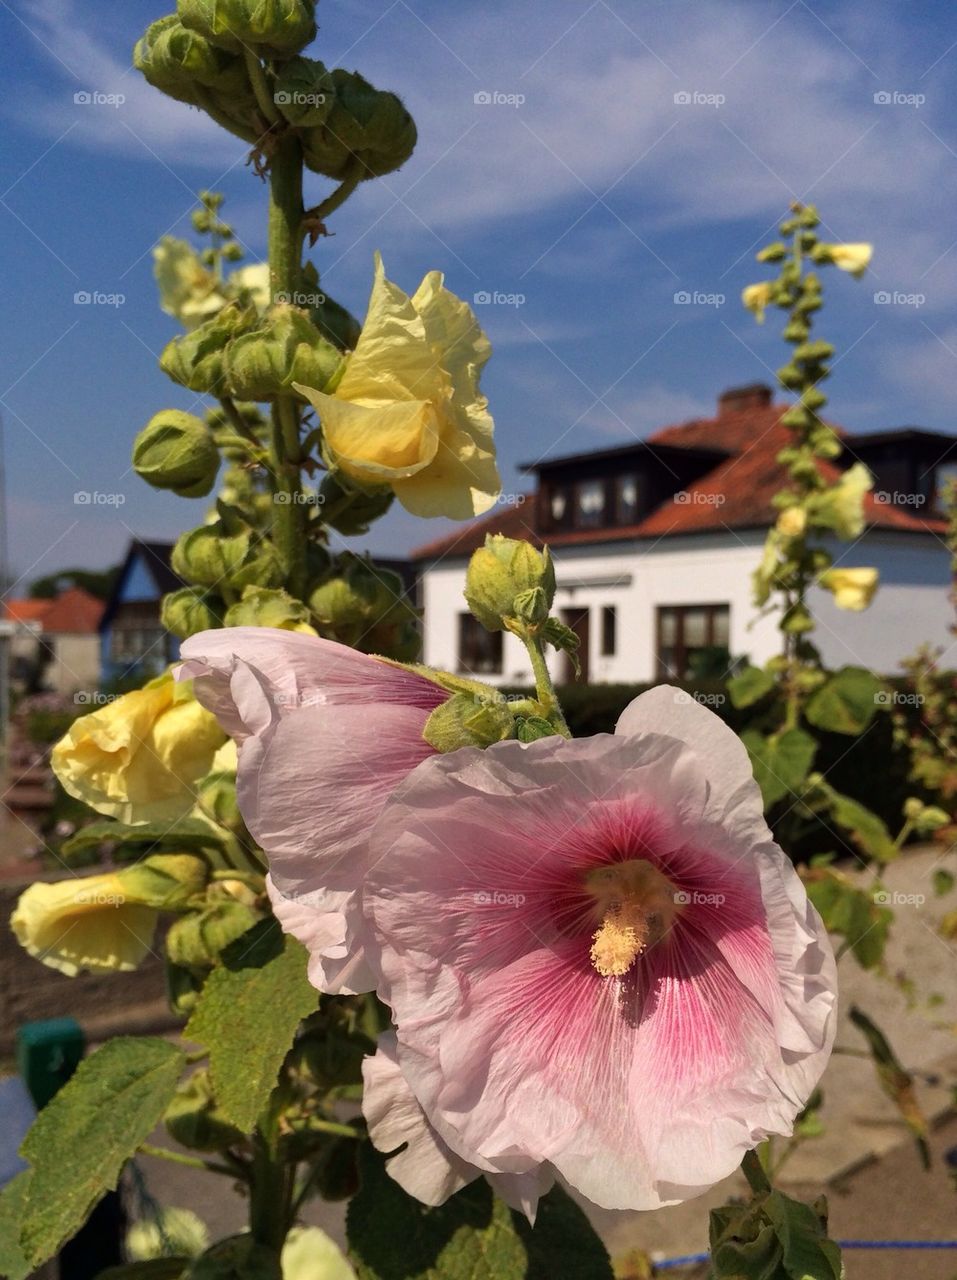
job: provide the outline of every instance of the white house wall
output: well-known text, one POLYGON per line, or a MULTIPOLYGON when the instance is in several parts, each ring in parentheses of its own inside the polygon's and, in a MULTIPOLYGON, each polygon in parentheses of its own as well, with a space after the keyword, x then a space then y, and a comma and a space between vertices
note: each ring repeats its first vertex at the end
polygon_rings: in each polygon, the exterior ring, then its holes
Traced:
MULTIPOLYGON (((730 650, 761 664, 781 650, 775 616, 757 617, 751 601, 751 574, 760 557, 762 530, 668 537, 658 542, 617 543, 613 549, 579 546, 560 548, 554 553, 559 586, 555 608, 590 608, 590 677, 593 682, 645 682, 655 679, 655 619, 658 606, 728 604, 730 613, 730 650), (617 653, 607 658, 600 653, 602 607, 609 604, 617 609, 617 653)), ((818 638, 827 664, 858 663, 889 674, 920 642, 952 643, 947 627, 954 613, 946 597, 950 579, 949 558, 943 546, 929 537, 870 533, 849 552, 844 547, 834 548, 842 566, 875 565, 881 572, 882 586, 871 609, 861 614, 837 610, 826 592, 814 592, 813 608, 821 623, 818 638)), ((424 607, 424 659, 429 666, 458 670, 458 616, 466 610, 463 593, 466 558, 447 558, 434 566, 422 565, 422 603, 424 607)), ((505 634, 502 675, 481 675, 492 684, 529 684, 532 677, 523 646, 513 635, 505 634)), ((563 660, 554 654, 549 661, 557 677, 563 660)))

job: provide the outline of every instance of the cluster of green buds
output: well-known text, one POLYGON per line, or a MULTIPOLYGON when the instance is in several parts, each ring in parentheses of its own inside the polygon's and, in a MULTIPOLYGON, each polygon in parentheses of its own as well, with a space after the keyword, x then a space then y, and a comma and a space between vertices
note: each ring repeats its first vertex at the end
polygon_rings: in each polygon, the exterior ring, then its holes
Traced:
POLYGON ((309 594, 308 603, 317 631, 322 636, 370 653, 387 655, 398 660, 412 660, 419 651, 419 613, 407 597, 405 585, 399 575, 374 564, 367 558, 344 552, 331 566, 328 573, 309 594))
POLYGON ((812 337, 813 316, 822 306, 822 283, 816 268, 832 264, 859 277, 870 262, 870 245, 827 244, 818 237, 819 215, 815 207, 795 204, 780 226, 781 237, 756 254, 760 262, 780 264, 777 279, 745 287, 741 299, 762 323, 767 307, 777 307, 788 315, 783 335, 793 348, 791 358, 777 371, 780 384, 798 398, 780 418, 792 439, 777 457, 788 473, 788 483, 773 499, 780 514, 768 537, 762 561, 754 576, 755 603, 761 608, 777 592, 783 603, 781 624, 791 656, 814 663, 817 656, 808 636, 815 626, 806 602, 808 588, 814 583, 831 592, 839 608, 865 608, 876 587, 876 571, 869 569, 836 569, 826 547, 811 542, 811 534, 832 533, 843 539, 858 538, 864 527, 864 494, 871 488, 872 476, 861 463, 835 475, 833 464, 844 450, 836 431, 819 416, 828 399, 820 387, 829 375, 834 348, 830 342, 812 337))

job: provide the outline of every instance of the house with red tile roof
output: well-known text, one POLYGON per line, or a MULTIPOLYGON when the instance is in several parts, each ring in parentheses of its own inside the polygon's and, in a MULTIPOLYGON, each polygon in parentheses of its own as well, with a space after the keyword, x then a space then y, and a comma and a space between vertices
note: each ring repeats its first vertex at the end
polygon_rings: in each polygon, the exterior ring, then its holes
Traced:
MULTIPOLYGON (((511 635, 486 632, 468 613, 461 593, 467 560, 489 533, 501 533, 552 548, 558 576, 557 612, 580 636, 583 680, 632 682, 722 673, 737 657, 763 663, 781 649, 776 616, 756 611, 751 601, 751 576, 776 513, 771 500, 787 479, 777 456, 791 437, 779 419, 788 405, 773 403, 771 388, 759 384, 723 392, 714 417, 668 426, 622 447, 538 460, 523 467, 536 481, 528 494, 507 495, 493 513, 414 551, 424 615, 424 660, 431 665, 474 674, 495 684, 528 683, 531 675, 522 645, 511 635)), ((820 468, 831 479, 858 460, 872 471, 875 486, 865 500, 866 531, 853 543, 834 542, 831 550, 841 567, 875 566, 880 570, 881 586, 871 607, 861 614, 837 610, 830 595, 816 588, 813 598, 819 646, 828 665, 859 664, 888 675, 923 641, 951 645, 950 562, 938 496, 945 481, 957 475, 957 437, 912 427, 868 434, 839 430, 844 453, 820 468)), ((572 678, 568 660, 555 656, 552 664, 558 680, 572 678)))
POLYGON ((99 624, 104 608, 103 602, 79 587, 72 587, 51 598, 28 598, 7 600, 4 611, 6 620, 12 624, 11 647, 11 674, 14 682, 27 691, 48 690, 65 693, 96 689, 99 672, 99 624))

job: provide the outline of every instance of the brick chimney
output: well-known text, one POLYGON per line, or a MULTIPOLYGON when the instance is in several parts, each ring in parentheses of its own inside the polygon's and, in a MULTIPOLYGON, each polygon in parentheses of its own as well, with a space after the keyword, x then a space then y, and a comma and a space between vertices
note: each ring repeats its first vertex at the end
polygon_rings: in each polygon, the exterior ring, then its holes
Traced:
POLYGON ((764 408, 768 407, 772 401, 772 388, 760 382, 746 386, 728 389, 722 392, 718 399, 718 417, 733 413, 764 408))

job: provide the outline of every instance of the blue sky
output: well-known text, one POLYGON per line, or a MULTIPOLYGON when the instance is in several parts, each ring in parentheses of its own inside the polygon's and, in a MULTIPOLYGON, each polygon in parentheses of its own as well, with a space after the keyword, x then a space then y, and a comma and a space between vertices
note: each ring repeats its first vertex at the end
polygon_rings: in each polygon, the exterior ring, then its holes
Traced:
MULTIPOLYGON (((784 352, 775 322, 759 329, 738 302, 742 286, 766 274, 752 259, 794 197, 819 203, 830 238, 875 243, 874 269, 860 282, 830 271, 823 334, 836 343, 839 357, 829 387, 832 418, 855 431, 915 424, 952 431, 957 343, 957 13, 947 3, 807 3, 803 0, 562 0, 465 5, 439 0, 322 0, 315 57, 361 72, 404 97, 420 128, 417 153, 399 173, 366 185, 329 223, 335 233, 313 251, 325 290, 363 315, 377 247, 391 276, 410 291, 429 268, 445 270, 449 287, 468 300, 483 292, 508 299, 476 306, 496 351, 482 381, 495 417, 506 492, 524 489, 517 462, 641 438, 658 426, 708 412, 724 386, 769 378, 784 352)), ((104 565, 119 559, 131 534, 166 538, 201 521, 205 507, 151 491, 128 469, 129 442, 153 412, 191 400, 160 373, 155 359, 176 326, 157 309, 150 249, 162 233, 187 234, 193 191, 218 188, 252 261, 264 253, 265 189, 245 165, 244 145, 150 88, 128 67, 133 41, 170 6, 151 0, 0 0, 0 41, 7 55, 0 253, 5 306, 0 311, 0 400, 5 430, 11 563, 24 582, 67 564, 104 565), (76 491, 121 494, 122 506, 76 505, 76 491), (76 305, 78 290, 124 297, 119 305, 76 305), (120 106, 75 103, 82 91, 125 97, 120 106)), ((394 552, 440 535, 450 526, 394 514, 359 545, 394 552)), ((307 196, 319 200, 328 186, 313 177, 307 196)))

